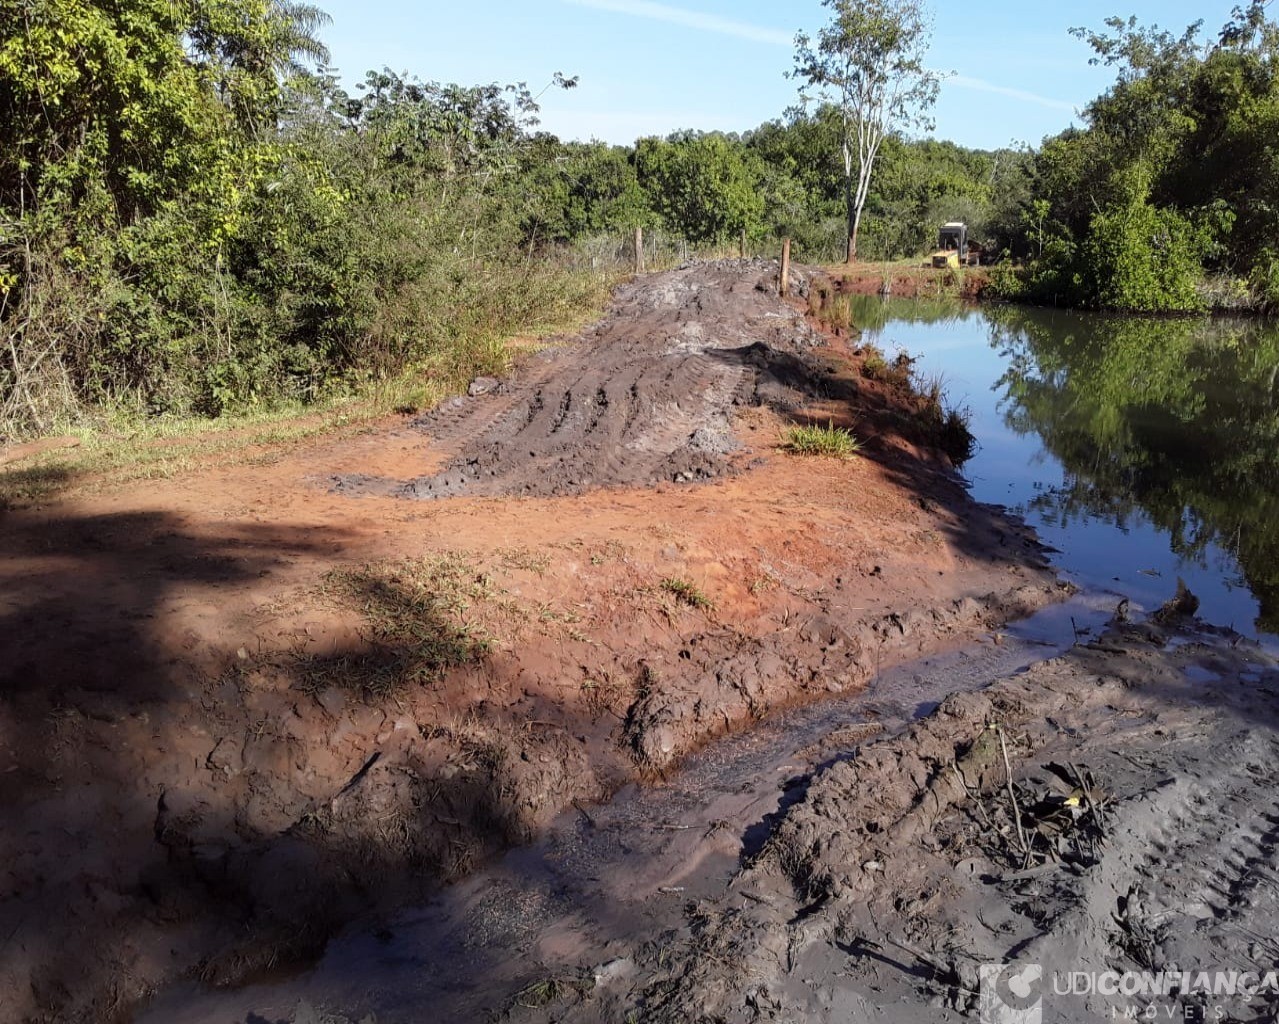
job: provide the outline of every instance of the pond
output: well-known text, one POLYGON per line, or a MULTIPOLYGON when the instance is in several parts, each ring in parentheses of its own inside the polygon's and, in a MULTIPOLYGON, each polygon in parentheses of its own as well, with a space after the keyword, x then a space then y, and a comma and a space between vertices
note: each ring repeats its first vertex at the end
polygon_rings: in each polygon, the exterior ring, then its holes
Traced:
POLYGON ((1173 594, 1179 576, 1202 601, 1202 618, 1274 644, 1279 633, 1279 325, 1260 320, 1150 319, 1002 306, 971 307, 935 301, 867 298, 855 302, 852 315, 868 340, 891 354, 899 348, 917 357, 916 372, 924 379, 942 378, 951 404, 967 409, 980 448, 962 469, 976 500, 1010 506, 1040 533, 1063 573, 1087 589, 1130 598, 1134 605, 1151 611, 1173 594))

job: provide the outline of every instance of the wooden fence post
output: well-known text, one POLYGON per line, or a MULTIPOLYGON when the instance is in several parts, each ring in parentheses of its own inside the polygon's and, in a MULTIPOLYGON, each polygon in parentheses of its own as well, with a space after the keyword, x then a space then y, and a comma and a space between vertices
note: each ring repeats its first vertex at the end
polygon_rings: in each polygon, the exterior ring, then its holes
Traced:
POLYGON ((791 250, 791 239, 788 237, 783 240, 783 244, 780 281, 779 286, 779 293, 781 297, 787 297, 789 293, 789 281, 791 250))
POLYGON ((745 260, 746 256, 747 236, 746 228, 742 227, 740 235, 740 243, 739 247, 740 251, 740 257, 745 260))
POLYGON ((645 267, 644 250, 643 231, 642 227, 637 226, 635 229, 634 241, 635 259, 635 272, 639 274, 644 272, 645 267))

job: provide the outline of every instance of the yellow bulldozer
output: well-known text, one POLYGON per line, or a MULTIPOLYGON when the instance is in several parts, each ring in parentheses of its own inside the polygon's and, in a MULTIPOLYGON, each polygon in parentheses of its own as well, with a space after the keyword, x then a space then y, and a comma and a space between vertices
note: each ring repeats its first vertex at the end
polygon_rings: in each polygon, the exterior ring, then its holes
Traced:
POLYGON ((942 226, 939 232, 938 248, 931 258, 933 267, 943 269, 949 267, 953 268, 980 262, 980 246, 969 244, 966 224, 961 222, 951 222, 942 226))

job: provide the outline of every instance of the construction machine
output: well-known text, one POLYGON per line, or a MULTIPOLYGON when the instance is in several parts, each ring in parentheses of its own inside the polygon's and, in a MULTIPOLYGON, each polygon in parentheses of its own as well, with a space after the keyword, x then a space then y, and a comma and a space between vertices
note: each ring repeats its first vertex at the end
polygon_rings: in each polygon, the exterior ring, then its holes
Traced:
POLYGON ((948 267, 957 267, 980 261, 982 249, 976 245, 968 245, 968 225, 960 221, 950 221, 949 224, 943 224, 938 232, 938 251, 932 254, 932 266, 941 268, 948 267))

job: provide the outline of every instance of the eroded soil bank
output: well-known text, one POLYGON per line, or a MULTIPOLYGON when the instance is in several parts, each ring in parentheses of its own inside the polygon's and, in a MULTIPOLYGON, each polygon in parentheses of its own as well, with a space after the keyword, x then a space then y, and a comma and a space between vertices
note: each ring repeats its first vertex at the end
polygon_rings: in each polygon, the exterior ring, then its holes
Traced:
POLYGON ((418 421, 394 420, 363 436, 137 486, 82 488, 45 507, 16 510, 0 521, 0 942, 0 1020, 122 1020, 158 988, 184 976, 229 983, 317 954, 334 930, 356 916, 424 897, 510 844, 528 840, 562 808, 601 799, 632 780, 657 779, 712 737, 746 727, 776 709, 857 689, 884 667, 958 642, 1061 597, 1035 541, 993 508, 973 505, 931 440, 914 395, 862 378, 847 343, 825 336, 775 294, 775 267, 752 263, 688 267, 629 285, 600 326, 526 362, 508 381, 478 381, 471 395, 418 421), (786 425, 828 421, 852 426, 867 443, 862 457, 846 462, 796 459, 780 449, 786 425))
POLYGON ((904 265, 899 262, 891 264, 862 263, 831 268, 830 275, 838 293, 864 296, 887 295, 896 298, 921 298, 952 297, 974 302, 980 300, 989 283, 989 270, 981 267, 965 267, 957 270, 948 268, 935 268, 928 264, 904 265))

